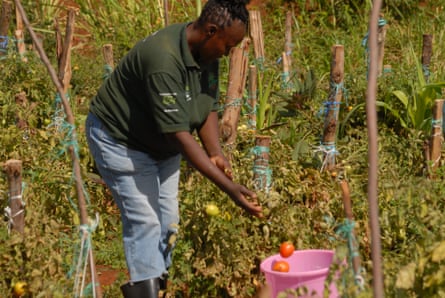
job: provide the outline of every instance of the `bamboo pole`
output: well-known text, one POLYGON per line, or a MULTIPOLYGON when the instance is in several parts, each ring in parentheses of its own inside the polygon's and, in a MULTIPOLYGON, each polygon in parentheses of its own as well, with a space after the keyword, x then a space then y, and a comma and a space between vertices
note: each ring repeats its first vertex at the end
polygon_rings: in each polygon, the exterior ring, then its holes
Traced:
POLYGON ((10 159, 4 164, 4 169, 7 175, 8 180, 9 192, 9 209, 7 209, 9 220, 9 228, 12 230, 18 232, 23 235, 25 223, 24 210, 24 205, 22 197, 22 161, 10 159))
POLYGON ((257 100, 257 96, 258 76, 257 67, 254 65, 250 65, 249 67, 249 71, 248 78, 249 76, 248 93, 249 96, 247 102, 249 108, 249 112, 248 116, 249 118, 248 125, 249 123, 249 128, 255 131, 256 131, 256 120, 257 100))
POLYGON ((253 171, 254 175, 253 176, 254 186, 256 190, 268 192, 271 185, 271 172, 269 166, 269 157, 271 138, 270 136, 258 135, 255 140, 255 147, 253 151, 255 155, 253 171))
POLYGON ((6 55, 7 53, 7 49, 9 41, 8 35, 8 31, 12 12, 12 3, 8 1, 3 1, 1 10, 0 19, 0 57, 6 55))
POLYGON ((430 72, 429 70, 431 59, 433 49, 432 48, 433 35, 429 34, 424 34, 423 37, 422 57, 421 61, 424 75, 426 81, 428 81, 429 80, 430 72))
POLYGON ((442 123, 443 119, 443 114, 442 116, 443 109, 444 99, 438 99, 434 101, 432 115, 433 113, 432 127, 432 131, 429 144, 430 153, 429 154, 430 159, 429 166, 429 172, 430 178, 434 178, 435 174, 440 162, 442 145, 443 141, 442 123))
POLYGON ((263 68, 265 60, 264 39, 262 26, 261 15, 259 10, 249 10, 250 28, 250 36, 253 42, 255 58, 255 60, 258 65, 260 70, 263 68))
POLYGON ((330 81, 331 83, 329 99, 325 104, 326 105, 326 109, 322 142, 322 150, 324 154, 322 170, 332 170, 335 166, 335 162, 336 150, 335 146, 336 140, 336 134, 338 122, 338 114, 341 101, 343 94, 344 64, 344 45, 334 45, 332 48, 332 55, 331 66, 330 81))
POLYGON ((220 135, 224 144, 230 147, 235 143, 237 133, 237 129, 242 103, 242 98, 247 76, 248 55, 247 55, 250 42, 248 38, 245 39, 240 47, 231 48, 229 71, 229 78, 225 103, 225 106, 220 125, 220 135))
MULTIPOLYGON (((53 82, 60 96, 66 115, 67 122, 73 125, 76 123, 68 100, 64 92, 64 87, 58 77, 56 72, 52 66, 38 38, 30 24, 20 0, 14 0, 17 8, 18 8, 24 23, 29 32, 31 37, 34 42, 37 51, 42 61, 47 69, 51 79, 53 82)), ((87 225, 89 224, 83 185, 80 163, 73 144, 77 143, 77 134, 74 128, 71 135, 72 140, 71 145, 67 146, 71 156, 73 167, 73 175, 75 179, 77 198, 78 196, 78 204, 80 215, 80 221, 82 225, 87 225)), ((89 257, 93 277, 98 281, 92 250, 90 250, 89 257)), ((97 281, 94 286, 96 293, 96 297, 101 298, 102 296, 102 291, 99 283, 97 281)), ((84 231, 84 236, 85 236, 86 231, 84 231)))
POLYGON ((371 12, 369 25, 370 64, 366 97, 366 120, 368 132, 368 162, 369 166, 368 175, 368 185, 367 190, 368 194, 369 214, 369 225, 371 229, 371 249, 373 280, 373 289, 375 298, 384 298, 384 290, 381 254, 381 240, 379 219, 378 198, 377 194, 378 184, 378 144, 377 121, 376 103, 378 68, 378 27, 380 10, 382 5, 382 0, 374 0, 371 12))

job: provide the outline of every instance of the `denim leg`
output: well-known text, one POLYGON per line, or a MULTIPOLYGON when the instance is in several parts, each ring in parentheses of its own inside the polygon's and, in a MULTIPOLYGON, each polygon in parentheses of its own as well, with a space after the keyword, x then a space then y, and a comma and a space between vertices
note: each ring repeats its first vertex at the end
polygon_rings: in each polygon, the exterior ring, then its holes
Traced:
POLYGON ((170 256, 164 257, 164 252, 167 242, 166 238, 169 231, 176 232, 177 226, 179 220, 177 195, 178 191, 180 155, 161 161, 157 161, 153 159, 146 153, 129 149, 125 146, 116 142, 107 132, 95 115, 89 114, 87 118, 86 128, 87 138, 91 153, 96 163, 97 168, 103 179, 112 192, 114 199, 120 210, 123 230, 123 239, 126 259, 131 281, 135 282, 161 276, 171 263, 170 256))
MULTIPOLYGON (((159 162, 159 178, 160 180, 159 203, 161 214, 161 236, 160 249, 162 252, 166 252, 170 235, 177 234, 178 230, 179 216, 178 198, 179 168, 181 157, 179 154, 178 156, 159 162)), ((164 255, 166 268, 170 267, 171 263, 171 249, 168 253, 164 255)))

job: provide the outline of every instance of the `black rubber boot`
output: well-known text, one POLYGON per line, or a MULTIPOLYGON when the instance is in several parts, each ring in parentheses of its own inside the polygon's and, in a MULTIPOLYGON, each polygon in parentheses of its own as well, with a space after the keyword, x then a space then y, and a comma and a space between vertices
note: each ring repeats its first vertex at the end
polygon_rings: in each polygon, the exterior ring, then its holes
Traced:
POLYGON ((121 286, 121 290, 125 298, 158 298, 160 287, 159 278, 150 279, 134 283, 127 283, 121 286))

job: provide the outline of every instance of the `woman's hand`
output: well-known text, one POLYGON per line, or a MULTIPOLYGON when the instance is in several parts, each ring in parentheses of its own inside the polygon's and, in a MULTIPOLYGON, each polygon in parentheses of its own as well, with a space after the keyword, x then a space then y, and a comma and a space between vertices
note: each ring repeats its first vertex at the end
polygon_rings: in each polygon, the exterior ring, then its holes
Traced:
POLYGON ((241 207, 245 210, 250 214, 259 218, 263 218, 262 208, 259 203, 256 193, 248 189, 244 186, 239 184, 234 183, 233 188, 227 191, 228 194, 237 205, 241 207))
POLYGON ((232 168, 231 167, 230 163, 224 155, 215 155, 217 156, 213 156, 209 157, 212 163, 220 169, 229 179, 233 180, 232 168))

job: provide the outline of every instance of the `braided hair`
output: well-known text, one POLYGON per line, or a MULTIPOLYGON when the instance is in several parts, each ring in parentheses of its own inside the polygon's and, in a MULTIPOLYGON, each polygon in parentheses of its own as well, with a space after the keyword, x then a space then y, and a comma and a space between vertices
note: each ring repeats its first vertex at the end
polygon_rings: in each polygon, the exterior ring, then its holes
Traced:
POLYGON ((205 5, 197 21, 199 25, 204 25, 207 21, 215 24, 222 28, 226 26, 231 26, 233 20, 238 19, 243 22, 247 27, 249 19, 249 13, 246 6, 251 0, 209 0, 205 5))

